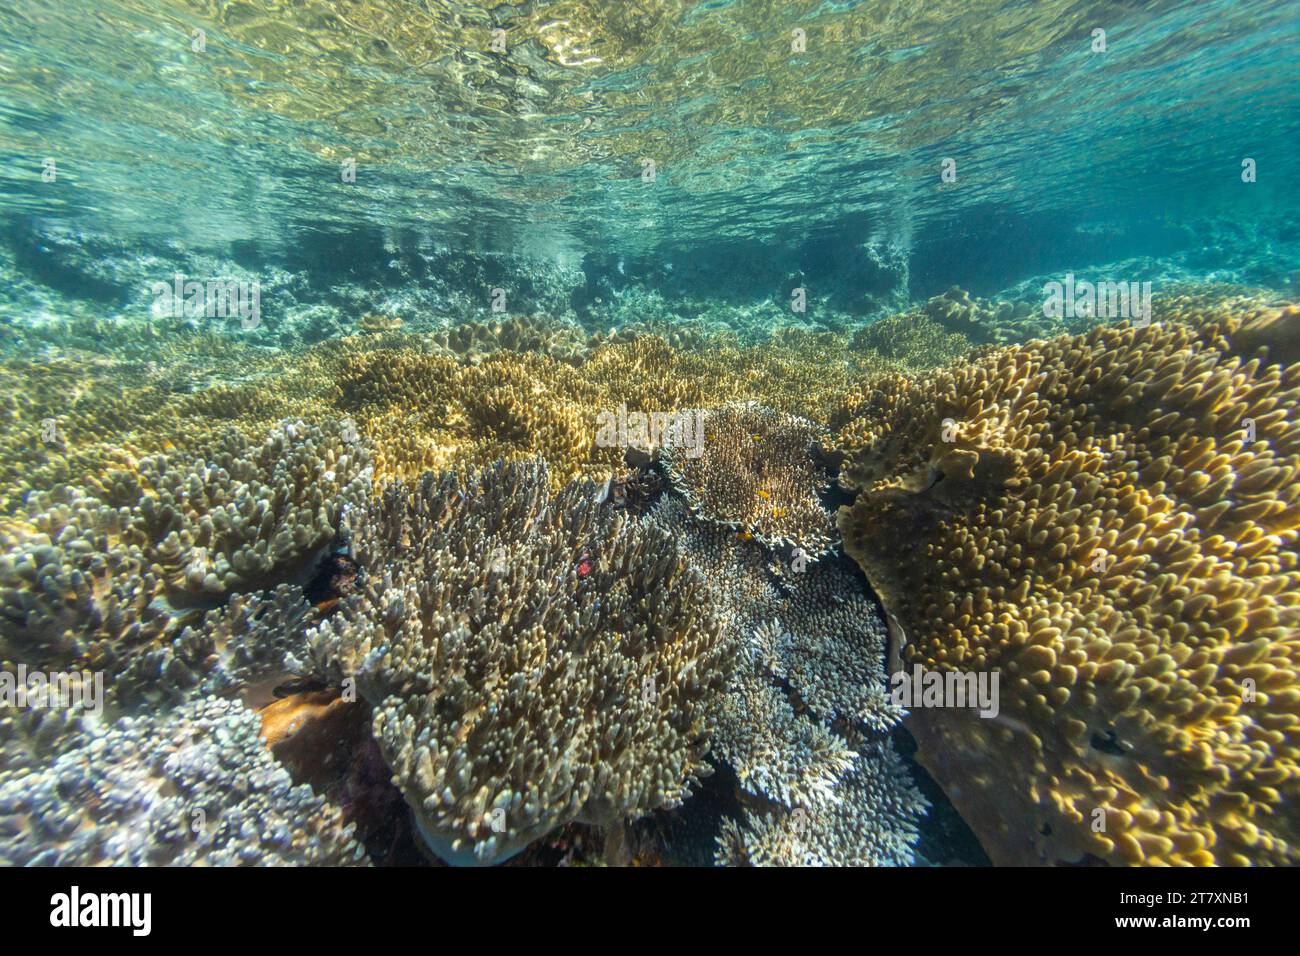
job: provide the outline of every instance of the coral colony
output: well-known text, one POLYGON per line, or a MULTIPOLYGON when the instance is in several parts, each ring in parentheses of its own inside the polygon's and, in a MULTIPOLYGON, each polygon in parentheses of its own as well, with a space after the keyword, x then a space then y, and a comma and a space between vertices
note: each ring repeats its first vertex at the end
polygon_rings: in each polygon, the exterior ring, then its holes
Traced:
MULTIPOLYGON (((962 3, 918 4, 881 24, 872 4, 786 11, 782 4, 648 4, 629 20, 602 3, 477 7, 471 17, 395 0, 352 3, 349 25, 279 4, 273 43, 250 16, 209 21, 196 5, 95 0, 113 56, 87 49, 43 4, 16 0, 22 15, 0 21, 1 107, 31 121, 0 133, 15 170, 0 199, 0 865, 580 866, 1285 865, 1300 862, 1300 237, 1292 143, 1299 137, 1273 57, 1233 54, 1295 32, 1222 3, 1131 20, 1112 4, 991 4, 973 41, 962 3), (1158 123, 1173 94, 1204 109, 1156 134, 1095 139, 1094 95, 1158 123), (201 107, 212 142, 153 129, 156 102, 201 107), (1156 93, 1130 84, 1155 54, 1167 75, 1156 93), (138 86, 86 81, 139 62, 138 86), (128 176, 122 142, 158 144, 128 176), (1262 90, 1258 103, 1236 104, 1219 86, 1262 90), (1049 99, 1067 129, 1038 134, 1049 99)), ((55 925, 151 929, 149 902, 66 881, 55 925)))

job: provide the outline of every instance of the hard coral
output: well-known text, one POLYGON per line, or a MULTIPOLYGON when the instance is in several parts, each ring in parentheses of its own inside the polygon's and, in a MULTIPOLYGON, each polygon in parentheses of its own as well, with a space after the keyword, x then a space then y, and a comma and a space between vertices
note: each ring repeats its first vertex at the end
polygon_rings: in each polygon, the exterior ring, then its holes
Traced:
POLYGON ((685 564, 670 537, 599 501, 593 484, 574 483, 552 498, 544 463, 498 464, 469 480, 428 475, 417 486, 392 485, 377 502, 353 510, 348 521, 364 580, 312 637, 321 665, 338 680, 352 675, 374 710, 373 730, 426 840, 438 855, 452 862, 501 861, 557 826, 575 819, 607 823, 679 803, 708 768, 703 759, 710 728, 709 712, 724 682, 728 653, 703 580, 685 564))
POLYGON ((680 499, 666 495, 652 510, 648 519, 677 538, 684 554, 708 583, 738 652, 718 711, 712 754, 736 774, 744 825, 727 821, 719 839, 718 862, 763 865, 886 865, 910 861, 926 802, 915 789, 886 736, 902 716, 885 695, 885 639, 877 611, 862 595, 861 580, 831 559, 785 573, 760 544, 693 517, 680 499))
POLYGON ((1116 327, 1005 349, 923 380, 889 379, 841 431, 845 482, 860 493, 839 515, 846 549, 860 564, 907 637, 904 661, 938 671, 998 671, 1002 713, 994 720, 960 708, 919 708, 908 718, 923 760, 997 862, 1021 864, 1098 858, 1111 863, 1190 864, 1296 863, 1300 858, 1300 574, 1299 562, 1300 370, 1284 361, 1300 325, 1300 310, 1256 307, 1144 328, 1116 327))
POLYGON ((331 430, 289 421, 255 443, 232 429, 206 451, 152 455, 132 468, 89 479, 87 492, 64 487, 28 495, 28 520, 6 522, 0 540, 0 656, 46 667, 87 667, 106 671, 112 681, 130 669, 144 682, 130 691, 151 698, 159 686, 192 684, 181 671, 196 667, 156 645, 183 625, 182 611, 217 605, 230 596, 309 576, 320 553, 334 538, 341 509, 369 494, 370 476, 365 446, 331 430), (166 673, 151 669, 150 662, 169 665, 166 673))
POLYGON ((305 786, 294 786, 289 774, 261 744, 259 717, 237 702, 211 697, 191 702, 173 711, 121 720, 107 729, 75 711, 42 710, 17 712, 0 720, 0 863, 11 865, 348 865, 365 862, 364 851, 337 810, 305 786))
POLYGON ((833 521, 819 499, 830 483, 824 469, 814 460, 811 450, 822 430, 813 423, 751 402, 703 412, 703 440, 701 448, 675 446, 665 449, 664 459, 673 483, 703 519, 752 532, 760 541, 776 546, 786 545, 803 550, 810 560, 828 552, 833 542, 833 521))

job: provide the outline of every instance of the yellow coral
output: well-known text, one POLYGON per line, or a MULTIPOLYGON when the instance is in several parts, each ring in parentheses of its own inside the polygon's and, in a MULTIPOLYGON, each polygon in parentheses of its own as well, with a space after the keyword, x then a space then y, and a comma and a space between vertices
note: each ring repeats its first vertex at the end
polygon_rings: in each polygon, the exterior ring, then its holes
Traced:
POLYGON ((908 720, 925 762, 997 863, 1076 861, 1088 855, 1111 863, 1293 863, 1300 859, 1300 566, 1297 562, 1300 370, 1277 358, 1293 351, 1300 311, 1238 307, 1206 313, 1195 323, 1107 329, 1003 350, 922 380, 886 379, 841 431, 846 483, 861 492, 839 518, 847 551, 858 560, 907 639, 902 658, 930 669, 1001 673, 1001 715, 988 721, 967 710, 918 708, 908 720))

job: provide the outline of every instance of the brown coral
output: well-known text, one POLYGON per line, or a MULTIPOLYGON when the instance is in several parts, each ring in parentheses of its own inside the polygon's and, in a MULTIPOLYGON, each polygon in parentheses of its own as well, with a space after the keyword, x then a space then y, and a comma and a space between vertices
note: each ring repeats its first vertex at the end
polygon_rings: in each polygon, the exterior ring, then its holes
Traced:
POLYGON ((823 434, 814 423, 751 402, 703 412, 703 445, 667 446, 664 458, 674 485, 703 519, 751 532, 764 543, 801 549, 812 560, 827 552, 833 543, 833 523, 820 498, 830 484, 827 474, 813 458, 812 447, 823 434))
POLYGON ((320 661, 338 678, 352 677, 374 709, 373 729, 430 847, 450 862, 502 860, 557 826, 577 818, 606 824, 680 802, 703 773, 710 707, 722 687, 728 654, 699 573, 687 567, 670 537, 600 502, 591 483, 573 483, 552 499, 545 465, 535 461, 494 467, 463 484, 454 474, 387 488, 381 501, 351 513, 355 554, 366 580, 314 637, 320 661))
POLYGON ((997 863, 1073 861, 1089 856, 1116 863, 1293 863, 1300 859, 1300 630, 1300 566, 1297 562, 1300 370, 1276 360, 1297 328, 1297 310, 1255 309, 1196 323, 1113 328, 1006 349, 922 381, 887 379, 840 435, 850 459, 843 477, 861 493, 839 516, 846 549, 858 560, 906 636, 905 661, 939 671, 999 671, 1002 714, 986 721, 969 710, 919 708, 909 719, 923 759, 997 863))

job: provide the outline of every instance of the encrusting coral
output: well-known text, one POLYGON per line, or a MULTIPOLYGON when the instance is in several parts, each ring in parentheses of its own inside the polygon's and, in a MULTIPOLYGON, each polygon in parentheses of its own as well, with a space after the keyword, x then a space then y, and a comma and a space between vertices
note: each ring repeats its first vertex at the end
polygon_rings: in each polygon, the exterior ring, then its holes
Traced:
POLYGON ((896 622, 907 668, 1000 674, 1000 714, 985 720, 969 707, 915 708, 908 721, 924 762, 997 862, 1023 864, 1094 859, 1112 863, 1191 864, 1295 863, 1300 860, 1300 569, 1296 551, 1300 524, 1300 368, 1288 361, 1300 332, 1300 309, 1235 303, 1188 321, 1114 327, 1003 349, 919 380, 890 377, 878 382, 839 436, 847 461, 841 479, 859 495, 839 516, 846 549, 860 564, 896 622))
POLYGON ((373 709, 373 731, 427 843, 441 858, 458 863, 500 861, 570 819, 610 823, 680 803, 704 773, 711 707, 722 689, 729 653, 705 584, 678 552, 672 538, 603 503, 591 482, 573 483, 552 498, 545 464, 535 461, 497 465, 464 482, 453 473, 386 488, 380 500, 350 510, 346 523, 362 575, 356 592, 311 636, 318 662, 337 681, 352 680, 373 709))

